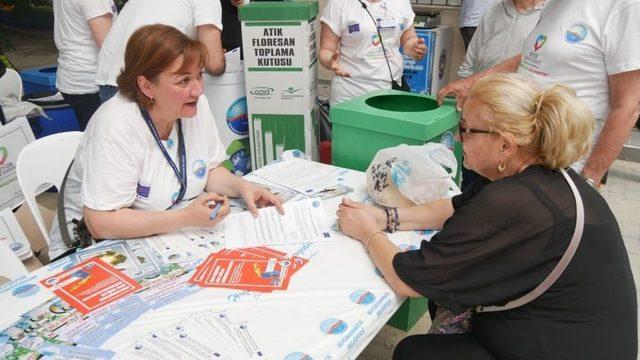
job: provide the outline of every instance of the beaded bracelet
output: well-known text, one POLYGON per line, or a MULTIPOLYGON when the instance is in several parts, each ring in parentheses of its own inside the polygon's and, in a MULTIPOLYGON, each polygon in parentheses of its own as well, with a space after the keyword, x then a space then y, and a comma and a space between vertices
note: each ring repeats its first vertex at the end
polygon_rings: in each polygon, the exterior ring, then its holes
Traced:
POLYGON ((379 234, 385 235, 384 234, 384 232, 379 230, 372 233, 368 236, 366 241, 364 244, 365 249, 366 253, 369 253, 369 245, 374 235, 379 234))
POLYGON ((389 232, 393 232, 391 217, 390 212, 390 208, 389 208, 385 206, 383 209, 385 213, 386 217, 386 231, 389 232))
POLYGON ((395 208, 392 208, 394 213, 394 228, 393 230, 394 232, 398 230, 400 225, 399 220, 398 210, 397 207, 393 207, 395 208))

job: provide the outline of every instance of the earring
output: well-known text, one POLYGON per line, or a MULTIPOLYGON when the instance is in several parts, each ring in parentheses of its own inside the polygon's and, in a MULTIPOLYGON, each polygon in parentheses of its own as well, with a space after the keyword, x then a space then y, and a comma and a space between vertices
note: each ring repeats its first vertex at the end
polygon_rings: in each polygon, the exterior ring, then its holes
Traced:
POLYGON ((505 162, 501 161, 499 165, 498 166, 498 170, 500 173, 504 172, 507 166, 505 162))
POLYGON ((150 97, 150 101, 152 105, 155 103, 155 102, 154 98, 150 97))

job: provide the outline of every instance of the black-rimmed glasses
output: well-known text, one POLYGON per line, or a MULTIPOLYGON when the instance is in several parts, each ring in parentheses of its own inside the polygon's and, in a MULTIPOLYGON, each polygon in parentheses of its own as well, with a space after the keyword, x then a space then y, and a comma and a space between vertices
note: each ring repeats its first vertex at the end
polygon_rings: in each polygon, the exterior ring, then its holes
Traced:
POLYGON ((479 129, 469 128, 464 127, 460 122, 459 125, 459 132, 461 135, 464 134, 470 134, 478 133, 489 134, 493 134, 494 132, 490 130, 483 130, 479 129))

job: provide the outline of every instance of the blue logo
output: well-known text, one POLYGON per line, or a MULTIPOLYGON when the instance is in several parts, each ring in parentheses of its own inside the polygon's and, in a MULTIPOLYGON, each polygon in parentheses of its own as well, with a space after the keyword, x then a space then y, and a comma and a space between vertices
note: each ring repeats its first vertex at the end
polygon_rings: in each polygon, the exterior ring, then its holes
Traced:
POLYGON ((240 135, 248 135, 248 115, 246 97, 241 97, 232 103, 232 104, 228 109, 226 114, 226 118, 227 124, 230 130, 234 133, 240 135))
POLYGON ((17 298, 25 298, 31 296, 35 294, 39 291, 39 286, 38 286, 34 284, 24 284, 17 287, 12 291, 12 295, 17 298))
POLYGON ((204 161, 200 159, 194 161, 191 168, 193 173, 195 177, 199 179, 203 179, 206 175, 207 171, 207 167, 204 161))
POLYGON ((455 142, 454 136, 452 132, 450 131, 446 131, 442 136, 440 143, 446 146, 449 150, 453 151, 455 142))
POLYGON ((313 360, 313 358, 309 355, 305 353, 299 352, 295 352, 288 355, 283 359, 286 360, 313 360))
POLYGON ((146 186, 142 184, 138 183, 137 186, 136 192, 138 196, 138 197, 146 199, 148 199, 150 194, 150 186, 146 186))
POLYGON ((351 301, 357 304, 363 305, 367 305, 373 303, 375 300, 375 295, 369 291, 363 289, 359 289, 359 290, 354 291, 350 296, 351 301))
POLYGON ((356 23, 348 26, 348 30, 349 34, 360 31, 359 23, 356 23))
POLYGON ((565 41, 571 44, 577 44, 582 42, 586 38, 587 34, 587 28, 583 25, 573 25, 566 31, 564 37, 565 41))
POLYGON ((230 156, 230 160, 234 168, 233 172, 234 174, 242 176, 249 173, 251 169, 251 160, 250 155, 244 148, 237 151, 230 156))
POLYGON ((330 318, 323 321, 320 325, 320 330, 324 333, 330 335, 338 335, 343 333, 349 326, 343 321, 338 319, 330 318))
POLYGON ((312 202, 312 205, 314 208, 318 208, 320 206, 320 202, 316 200, 312 202))

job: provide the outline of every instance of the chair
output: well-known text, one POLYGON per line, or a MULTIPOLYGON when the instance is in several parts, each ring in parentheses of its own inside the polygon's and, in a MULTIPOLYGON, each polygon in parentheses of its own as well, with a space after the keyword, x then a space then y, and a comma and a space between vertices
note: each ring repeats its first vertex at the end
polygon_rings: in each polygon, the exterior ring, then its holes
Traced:
POLYGON ((22 97, 23 86, 20 75, 14 69, 7 68, 5 73, 0 79, 0 98, 10 98, 16 101, 21 101, 22 97))
POLYGON ((49 184, 55 186, 59 189, 68 168, 74 157, 83 133, 78 131, 53 134, 39 139, 25 146, 18 156, 17 165, 17 178, 22 192, 34 218, 48 245, 50 244, 50 239, 36 200, 39 188, 44 184, 49 184))
POLYGON ((0 241, 0 277, 4 277, 12 280, 28 273, 27 269, 10 248, 2 241, 0 241))

